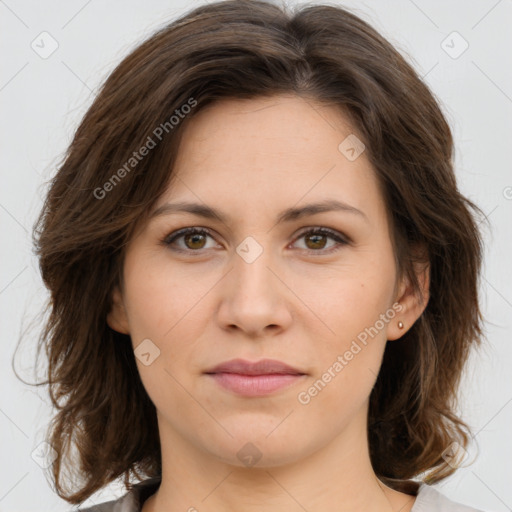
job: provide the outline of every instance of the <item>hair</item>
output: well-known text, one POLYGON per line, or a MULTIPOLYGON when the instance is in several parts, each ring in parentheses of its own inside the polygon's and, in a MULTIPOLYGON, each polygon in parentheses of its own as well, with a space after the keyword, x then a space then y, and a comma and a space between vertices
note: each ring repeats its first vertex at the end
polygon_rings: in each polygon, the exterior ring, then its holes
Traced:
POLYGON ((475 216, 482 211, 458 191, 454 170, 452 132, 432 92, 394 46, 362 19, 344 8, 331 5, 302 5, 291 8, 254 0, 230 0, 197 7, 152 34, 125 58, 106 79, 80 123, 50 185, 32 234, 43 280, 51 295, 46 308, 50 313, 38 341, 38 353, 44 347, 48 361, 46 382, 55 412, 46 437, 58 455, 50 469, 58 496, 77 504, 122 475, 127 489, 132 488, 131 477, 161 477, 161 450, 155 408, 141 382, 129 336, 113 331, 106 323, 115 285, 123 288, 123 265, 126 246, 170 182, 183 127, 205 106, 221 99, 244 99, 289 94, 336 108, 347 116, 364 144, 388 210, 398 276, 408 276, 416 292, 421 294, 415 270, 420 263, 430 266, 429 297, 422 315, 400 339, 387 344, 380 373, 371 392, 368 415, 368 439, 371 462, 377 477, 395 490, 410 491, 413 478, 425 474, 424 482, 436 483, 457 470, 444 460, 443 453, 454 441, 466 448, 471 430, 455 412, 459 383, 471 347, 482 343, 482 316, 477 299, 483 246, 475 216), (67 464, 79 482, 64 478, 67 464))

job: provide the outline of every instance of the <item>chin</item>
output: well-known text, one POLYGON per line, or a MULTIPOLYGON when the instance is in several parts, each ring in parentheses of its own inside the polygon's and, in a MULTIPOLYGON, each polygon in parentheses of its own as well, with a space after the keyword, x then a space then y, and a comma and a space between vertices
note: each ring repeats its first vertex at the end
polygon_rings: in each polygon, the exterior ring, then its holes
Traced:
POLYGON ((204 448, 216 458, 227 464, 241 468, 245 467, 249 469, 268 468, 281 466, 293 463, 318 449, 318 439, 308 441, 297 436, 277 422, 273 422, 273 427, 267 428, 266 422, 259 426, 241 422, 235 427, 224 424, 233 437, 223 432, 220 438, 214 439, 210 435, 204 448))

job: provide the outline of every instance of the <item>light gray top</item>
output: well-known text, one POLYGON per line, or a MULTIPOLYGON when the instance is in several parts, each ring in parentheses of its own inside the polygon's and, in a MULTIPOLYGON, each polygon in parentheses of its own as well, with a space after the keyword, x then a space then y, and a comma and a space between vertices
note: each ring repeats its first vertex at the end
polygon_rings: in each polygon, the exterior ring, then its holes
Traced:
MULTIPOLYGON (((135 484, 131 490, 116 500, 109 501, 95 506, 77 510, 77 512, 141 512, 142 504, 158 489, 160 482, 160 477, 155 477, 135 484)), ((410 512, 484 512, 484 511, 450 500, 436 489, 421 482, 419 487, 415 502, 410 512)))

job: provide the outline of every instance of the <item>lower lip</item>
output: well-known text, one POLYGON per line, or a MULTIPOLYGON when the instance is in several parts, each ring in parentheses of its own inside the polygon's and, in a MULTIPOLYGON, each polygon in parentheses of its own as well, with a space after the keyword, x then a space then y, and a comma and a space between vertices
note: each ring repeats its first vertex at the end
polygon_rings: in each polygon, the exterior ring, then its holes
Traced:
POLYGON ((230 373, 217 373, 215 374, 207 374, 211 377, 221 386, 231 391, 244 396, 262 396, 287 387, 301 380, 306 375, 292 374, 247 375, 230 373))

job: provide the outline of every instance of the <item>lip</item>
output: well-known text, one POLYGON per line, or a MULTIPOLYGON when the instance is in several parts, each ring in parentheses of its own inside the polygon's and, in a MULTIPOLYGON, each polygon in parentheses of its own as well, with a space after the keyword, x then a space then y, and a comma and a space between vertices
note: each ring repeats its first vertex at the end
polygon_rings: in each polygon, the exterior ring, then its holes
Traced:
POLYGON ((273 359, 264 359, 254 362, 249 361, 242 359, 233 359, 219 364, 204 373, 211 374, 228 373, 233 374, 237 374, 249 376, 260 375, 272 375, 276 374, 283 375, 303 375, 306 373, 281 361, 273 359))
POLYGON ((253 375, 245 375, 233 373, 215 373, 206 375, 211 378, 218 384, 225 389, 242 396, 251 397, 263 396, 286 388, 304 379, 305 374, 275 374, 253 375))
POLYGON ((287 364, 277 360, 269 359, 264 359, 256 362, 252 362, 241 359, 234 359, 220 364, 205 373, 223 388, 240 395, 250 397, 263 396, 286 388, 301 380, 305 377, 305 373, 287 364))

